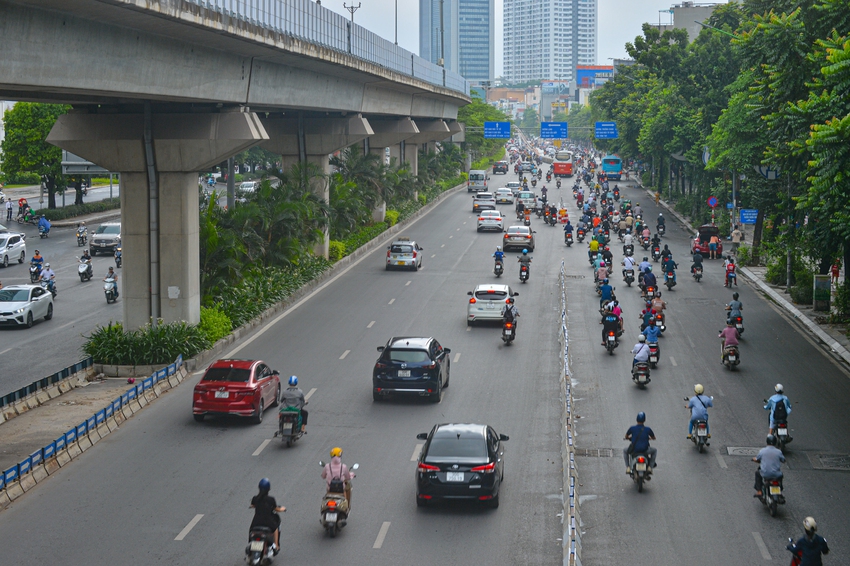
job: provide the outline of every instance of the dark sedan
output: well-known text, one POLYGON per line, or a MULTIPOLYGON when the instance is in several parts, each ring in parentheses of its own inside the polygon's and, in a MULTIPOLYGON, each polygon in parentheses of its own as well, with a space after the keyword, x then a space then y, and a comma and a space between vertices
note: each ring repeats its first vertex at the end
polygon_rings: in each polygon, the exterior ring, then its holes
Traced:
POLYGON ((419 507, 430 501, 456 499, 483 502, 494 508, 499 507, 499 493, 504 474, 503 442, 510 440, 508 436, 498 434, 491 426, 475 424, 442 424, 434 426, 430 433, 420 433, 417 438, 426 441, 418 460, 416 474, 416 502, 419 507))
POLYGON ((442 347, 436 339, 429 337, 392 337, 386 345, 376 348, 381 354, 373 369, 373 400, 378 401, 391 394, 399 393, 426 396, 435 404, 442 400, 442 389, 449 387, 450 371, 450 349, 442 347))

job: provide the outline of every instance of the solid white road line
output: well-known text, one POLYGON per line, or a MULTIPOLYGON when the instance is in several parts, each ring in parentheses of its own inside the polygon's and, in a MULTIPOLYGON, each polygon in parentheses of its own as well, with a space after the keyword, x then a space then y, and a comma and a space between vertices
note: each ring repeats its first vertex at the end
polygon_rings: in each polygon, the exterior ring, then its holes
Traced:
POLYGON ((422 448, 424 445, 424 443, 418 443, 420 444, 416 444, 416 445, 411 458, 411 461, 417 461, 422 448))
POLYGON ((433 258, 437 255, 435 254, 433 254, 432 253, 431 258, 433 258))
POLYGON ((390 525, 390 522, 383 522, 376 539, 373 545, 373 549, 380 549, 383 543, 390 525))
POLYGON ((677 366, 677 363, 673 357, 671 355, 670 360, 673 367, 677 366))
POLYGON ((374 325, 376 321, 371 321, 367 326, 367 328, 372 328, 373 324, 374 325))
POLYGON ((305 401, 309 401, 310 397, 316 392, 316 388, 312 388, 305 396, 305 401))
POLYGON ((413 281, 407 281, 405 284, 405 286, 409 286, 412 282, 413 281))
POLYGON ((772 560, 771 556, 759 532, 751 532, 754 538, 757 546, 762 556, 766 560, 772 560))
POLYGON ((252 454, 252 456, 259 456, 260 454, 263 450, 271 441, 271 439, 265 439, 261 444, 252 454))
POLYGON ((461 355, 462 354, 458 352, 457 354, 456 352, 453 362, 456 363, 457 363, 461 355))
POLYGON ((388 305, 391 305, 395 302, 395 298, 391 299, 388 303, 388 305))
POLYGON ((442 243, 441 248, 444 248, 445 246, 445 244, 443 244, 442 243))
POLYGON ((717 454, 716 452, 716 457, 721 468, 726 469, 728 469, 726 462, 722 455, 718 452, 717 454))
POLYGON ((345 350, 343 354, 339 357, 340 360, 345 359, 345 358, 350 352, 350 350, 345 350))
POLYGON ((186 526, 177 536, 174 540, 178 541, 182 541, 189 533, 198 522, 203 518, 204 514, 197 514, 186 526))
POLYGON ((467 326, 467 327, 466 331, 469 332, 470 332, 472 328, 471 326, 467 326))

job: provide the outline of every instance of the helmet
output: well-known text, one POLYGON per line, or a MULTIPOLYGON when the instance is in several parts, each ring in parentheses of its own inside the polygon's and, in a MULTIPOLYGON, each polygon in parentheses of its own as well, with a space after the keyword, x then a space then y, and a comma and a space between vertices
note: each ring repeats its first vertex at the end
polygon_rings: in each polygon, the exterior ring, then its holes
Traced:
POLYGON ((700 395, 704 393, 704 388, 702 384, 697 384, 694 386, 694 390, 695 394, 700 395))
POLYGON ((646 418, 646 416, 644 412, 642 411, 638 413, 636 419, 638 423, 642 423, 645 422, 646 418))
POLYGON ((36 256, 37 255, 40 253, 39 250, 36 249, 35 252, 36 256))
POLYGON ((635 206, 640 206, 640 203, 638 202, 637 201, 635 206))
POLYGON ((85 221, 81 221, 80 224, 83 228, 85 225, 85 221))
POLYGON ((606 265, 607 264, 603 261, 600 262, 600 267, 605 267, 606 265))
POLYGON ((661 292, 659 291, 657 291, 656 294, 659 299, 661 296, 661 292))
POLYGON ((651 272, 652 270, 652 266, 647 266, 646 269, 647 272, 651 272))
POLYGON ((736 292, 734 293, 733 294, 733 300, 738 300, 739 296, 740 295, 736 292))
POLYGON ((527 255, 528 251, 527 249, 523 249, 522 251, 523 255, 527 255))
POLYGON ((603 284, 608 284, 609 281, 608 278, 604 278, 603 280, 603 284))
POLYGON ((645 335, 641 334, 640 334, 638 338, 639 342, 641 343, 645 343, 646 339, 645 335))
POLYGON ((343 453, 342 449, 338 447, 335 447, 331 449, 330 454, 331 457, 340 457, 343 453))
POLYGON ((294 386, 293 387, 298 385, 298 380, 297 376, 293 375, 289 378, 288 382, 290 386, 294 386))
POLYGON ((776 440, 774 435, 772 434, 768 434, 766 438, 766 443, 771 446, 775 445, 776 440))
POLYGON ((501 246, 497 246, 496 250, 498 251, 502 251, 502 247, 501 246))
POLYGON ((660 212, 658 216, 660 217, 663 217, 663 214, 661 213, 660 212))
POLYGON ((647 262, 648 260, 648 256, 644 256, 643 259, 644 262, 647 262))
POLYGON ((807 533, 814 533, 817 529, 817 525, 815 519, 810 516, 804 519, 803 524, 804 528, 807 533))
POLYGON ((509 297, 506 302, 509 304, 513 304, 515 301, 516 300, 512 297, 509 297))
POLYGON ((49 268, 50 267, 50 263, 48 262, 47 262, 44 264, 45 268, 49 268))
POLYGON ((264 492, 268 492, 270 489, 270 482, 268 478, 262 478, 259 483, 259 490, 264 492))
POLYGON ((782 384, 777 383, 774 388, 776 393, 783 393, 783 388, 782 384))

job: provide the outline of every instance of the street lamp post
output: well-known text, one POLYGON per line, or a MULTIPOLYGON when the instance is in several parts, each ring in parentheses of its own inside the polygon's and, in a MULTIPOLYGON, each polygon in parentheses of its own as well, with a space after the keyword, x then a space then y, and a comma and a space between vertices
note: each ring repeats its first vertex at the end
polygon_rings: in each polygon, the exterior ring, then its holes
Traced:
POLYGON ((398 0, 395 0, 395 45, 398 45, 398 0))
POLYGON ((351 16, 351 21, 353 25, 354 21, 354 13, 361 7, 362 3, 359 2, 357 6, 354 6, 353 3, 349 6, 344 3, 344 9, 345 9, 350 12, 351 16))

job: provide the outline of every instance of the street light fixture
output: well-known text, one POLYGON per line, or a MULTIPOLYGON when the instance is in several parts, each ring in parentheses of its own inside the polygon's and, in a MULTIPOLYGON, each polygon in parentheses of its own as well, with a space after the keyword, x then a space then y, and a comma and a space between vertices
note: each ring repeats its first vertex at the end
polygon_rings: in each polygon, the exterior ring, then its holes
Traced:
POLYGON ((351 16, 351 21, 353 25, 354 21, 354 13, 361 7, 362 3, 360 1, 357 6, 354 6, 353 3, 349 6, 344 3, 344 9, 345 9, 350 12, 351 16))

